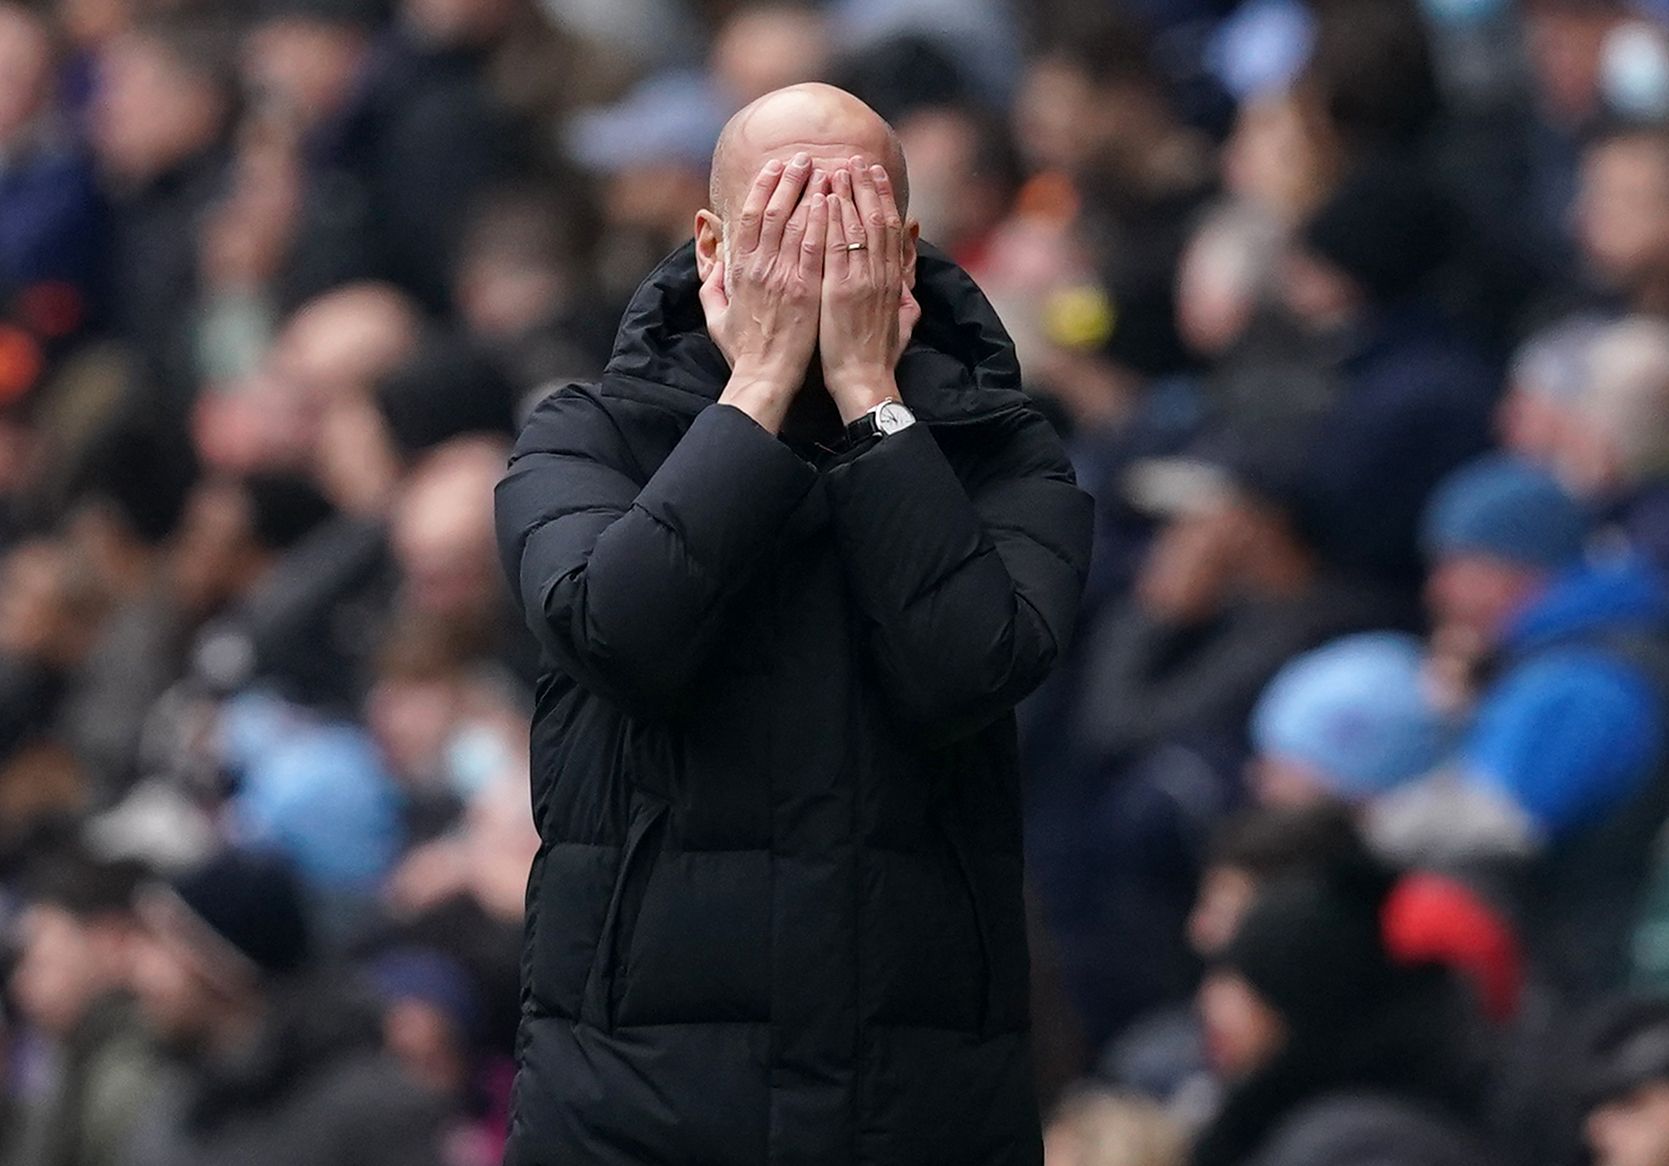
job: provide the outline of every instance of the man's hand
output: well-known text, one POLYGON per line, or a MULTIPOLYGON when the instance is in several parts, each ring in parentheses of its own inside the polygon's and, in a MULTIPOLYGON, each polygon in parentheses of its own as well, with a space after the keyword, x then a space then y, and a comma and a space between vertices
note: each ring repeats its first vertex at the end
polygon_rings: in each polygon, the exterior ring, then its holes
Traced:
POLYGON ((817 341, 828 210, 821 172, 812 175, 810 155, 800 152, 785 166, 778 159, 767 163, 754 182, 734 223, 728 226, 724 254, 702 285, 700 297, 711 336, 732 367, 732 375, 719 401, 740 408, 773 433, 778 431, 796 393, 803 385, 817 341))
POLYGON ((878 165, 866 168, 856 156, 835 178, 836 191, 829 200, 828 256, 824 268, 819 342, 825 383, 844 421, 849 424, 873 406, 898 395, 894 371, 921 311, 904 284, 904 227, 886 170, 878 165))

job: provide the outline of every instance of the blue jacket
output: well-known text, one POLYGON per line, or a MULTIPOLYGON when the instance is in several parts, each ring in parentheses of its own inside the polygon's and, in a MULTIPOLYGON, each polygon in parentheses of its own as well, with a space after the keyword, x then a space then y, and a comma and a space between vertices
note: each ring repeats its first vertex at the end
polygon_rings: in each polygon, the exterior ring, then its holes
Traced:
POLYGON ((66 282, 90 298, 96 289, 104 243, 104 211, 91 167, 85 156, 70 150, 47 150, 21 157, 12 164, 0 166, 0 301, 35 283, 66 282))
POLYGON ((1663 760, 1665 723, 1661 682, 1623 645, 1661 640, 1669 626, 1669 593, 1655 571, 1639 559, 1627 559, 1598 566, 1580 566, 1565 574, 1509 627, 1503 645, 1504 673, 1487 692, 1463 747, 1462 758, 1469 772, 1508 795, 1548 840, 1594 821, 1626 803, 1646 786, 1663 760))

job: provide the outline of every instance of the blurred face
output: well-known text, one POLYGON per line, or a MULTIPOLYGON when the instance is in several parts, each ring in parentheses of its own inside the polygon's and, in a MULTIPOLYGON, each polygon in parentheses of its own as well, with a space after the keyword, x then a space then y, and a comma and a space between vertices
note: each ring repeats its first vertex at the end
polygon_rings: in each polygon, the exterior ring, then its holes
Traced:
POLYGON ((1533 5, 1526 23, 1526 46, 1544 109, 1564 124, 1576 124, 1593 114, 1599 103, 1598 91, 1602 54, 1606 36, 1620 20, 1618 13, 1598 4, 1587 11, 1568 4, 1533 5))
POLYGON ((4 145, 21 130, 27 128, 45 104, 49 89, 51 54, 46 34, 38 21, 22 9, 10 4, 0 4, 0 145, 4 145))
POLYGON ((74 661, 91 632, 69 593, 70 558, 61 546, 45 543, 23 544, 0 564, 0 653, 56 665, 74 661))
POLYGON ((189 953, 179 942, 153 933, 145 933, 136 943, 132 980, 132 988, 147 1024, 160 1041, 172 1048, 183 1051, 199 1048, 209 1037, 219 997, 201 975, 189 953))
POLYGON ((1265 806, 1288 808, 1300 808, 1312 806, 1327 800, 1330 795, 1327 787, 1309 765, 1292 758, 1277 756, 1265 756, 1255 759, 1250 768, 1249 776, 1258 803, 1265 806))
POLYGON ((1546 589, 1546 573, 1480 555, 1455 555, 1438 562, 1427 581, 1426 598, 1435 626, 1465 633, 1481 645, 1496 644, 1510 622, 1546 589))
POLYGON ((1210 958, 1223 950, 1231 939, 1256 895, 1257 883, 1250 873, 1236 867, 1219 866, 1208 869, 1202 878, 1199 893, 1187 923, 1188 938, 1195 953, 1203 958, 1210 958))
POLYGON ((239 597, 253 582, 263 556, 255 542, 247 495, 234 482, 210 482, 198 488, 190 499, 170 556, 176 594, 190 611, 209 614, 239 597))
POLYGON ((1086 163, 1095 148, 1088 115, 1095 102, 1095 89, 1086 76, 1062 61, 1043 59, 1033 64, 1026 76, 1014 109, 1014 133, 1032 169, 1076 171, 1086 163))
POLYGON ((56 18, 66 34, 76 44, 82 46, 97 46, 127 27, 132 17, 130 0, 56 0, 56 18))
POLYGON ((135 34, 112 41, 101 59, 99 82, 92 111, 91 137, 102 167, 120 180, 138 183, 153 179, 214 143, 226 113, 225 103, 210 85, 179 66, 165 49, 135 34))
POLYGON ((1595 1166, 1669 1166, 1669 1083, 1655 1082, 1597 1108, 1586 1117, 1585 1130, 1595 1166))
POLYGON ((42 905, 29 908, 21 922, 21 956, 9 980, 12 997, 29 1021, 46 1033, 62 1040, 72 1034, 85 1017, 89 1008, 101 997, 124 983, 126 940, 118 925, 84 922, 61 908, 42 905))
POLYGON ((1588 154, 1583 166, 1575 211, 1577 232, 1585 256, 1595 275, 1616 289, 1627 290, 1641 278, 1669 262, 1669 147, 1644 138, 1622 138, 1603 143, 1588 154))
POLYGON ((396 504, 392 534, 393 549, 404 579, 403 603, 415 615, 457 620, 471 627, 492 621, 505 591, 497 564, 492 505, 493 490, 501 474, 504 451, 494 443, 464 442, 440 449, 412 475, 396 504))
POLYGON ((1223 148, 1222 163, 1225 184, 1236 196, 1250 201, 1282 223, 1299 223, 1318 203, 1330 184, 1333 165, 1332 152, 1306 105, 1295 96, 1283 95, 1250 100, 1241 107, 1232 134, 1223 148))
POLYGON ((1287 255, 1282 266, 1282 294, 1288 308, 1304 326, 1312 332, 1324 334, 1336 331, 1349 324, 1361 310, 1363 301, 1360 291, 1349 277, 1327 261, 1296 248, 1287 255))
POLYGON ((279 19, 262 24, 247 37, 244 70, 247 84, 255 92, 275 101, 304 125, 316 125, 338 111, 348 100, 364 59, 367 41, 363 33, 355 28, 326 21, 279 19))
POLYGON ((1239 974, 1218 969, 1207 976, 1200 989, 1199 1008, 1206 1035, 1207 1054, 1215 1073, 1227 1080, 1242 1079, 1267 1064, 1279 1051, 1286 1039, 1285 1027, 1279 1016, 1266 1004, 1239 974))
POLYGON ((901 121, 897 131, 910 164, 911 184, 911 210, 926 237, 954 252, 994 230, 1008 212, 1008 194, 999 175, 982 173, 978 165, 980 132, 967 115, 955 110, 926 110, 901 121))
POLYGON ((815 13, 789 9, 766 9, 738 14, 723 28, 712 53, 712 70, 719 85, 738 106, 745 104, 785 86, 821 78, 827 66, 829 47, 824 21, 815 13))
POLYGON ((455 1026, 442 1010, 426 1002, 418 1000, 399 1000, 390 1005, 384 1017, 385 1042, 389 1051, 399 1060, 413 1080, 440 1097, 455 1097, 463 1092, 468 1082, 468 1067, 455 1026))
POLYGON ((1497 429, 1504 445, 1509 449, 1543 465, 1551 464, 1561 449, 1569 424, 1569 410, 1544 393, 1513 388, 1502 400, 1497 413, 1497 429))
POLYGON ((505 28, 514 13, 514 0, 405 0, 402 11, 407 24, 431 44, 447 46, 467 46, 489 42, 505 28))
POLYGON ((374 687, 369 697, 367 713, 369 725, 391 768, 399 775, 408 779, 430 777, 439 772, 447 743, 462 711, 462 695, 457 685, 447 680, 400 680, 384 680, 374 687))

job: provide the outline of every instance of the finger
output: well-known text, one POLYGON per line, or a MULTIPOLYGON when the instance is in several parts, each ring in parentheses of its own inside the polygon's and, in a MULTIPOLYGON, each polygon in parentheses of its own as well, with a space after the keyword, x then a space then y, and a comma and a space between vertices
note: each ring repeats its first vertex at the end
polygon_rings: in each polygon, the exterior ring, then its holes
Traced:
POLYGON ((827 248, 827 230, 829 214, 826 195, 820 190, 812 195, 804 237, 801 245, 800 265, 803 276, 809 281, 820 281, 822 276, 827 248))
MULTIPOLYGON (((829 279, 842 280, 848 278, 851 258, 845 246, 849 202, 840 193, 834 193, 828 199, 828 227, 826 243, 825 277, 829 279)), ((838 177, 835 186, 841 186, 838 177)))
POLYGON ((885 244, 885 219, 881 206, 872 171, 861 163, 861 159, 854 158, 854 183, 858 213, 869 255, 869 262, 872 268, 879 271, 884 260, 882 252, 885 244))
POLYGON ((848 169, 842 169, 838 184, 842 195, 844 216, 840 236, 848 244, 866 244, 866 239, 858 213, 852 172, 848 169))
POLYGON ((798 206, 811 169, 810 155, 802 150, 795 155, 787 165, 763 212, 758 249, 769 254, 780 253, 784 233, 798 206))
POLYGON ((810 200, 802 202, 795 208, 784 229, 780 247, 779 257, 781 265, 785 270, 792 270, 799 262, 799 251, 806 236, 810 211, 810 200))
POLYGON ((699 299, 709 322, 723 313, 729 304, 725 286, 724 266, 722 262, 715 262, 706 279, 702 281, 699 291, 699 299))
POLYGON ((784 167, 780 160, 774 159, 765 164, 749 190, 736 223, 733 245, 738 253, 748 253, 755 249, 758 245, 764 210, 780 182, 784 167))
POLYGON ((887 279, 902 281, 903 269, 903 222, 895 197, 890 177, 883 166, 875 165, 871 170, 884 221, 884 256, 887 279))

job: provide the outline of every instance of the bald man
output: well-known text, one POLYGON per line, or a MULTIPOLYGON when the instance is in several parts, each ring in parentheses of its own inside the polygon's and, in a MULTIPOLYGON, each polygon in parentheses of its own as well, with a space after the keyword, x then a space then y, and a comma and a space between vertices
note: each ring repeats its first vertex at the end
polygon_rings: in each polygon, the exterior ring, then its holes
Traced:
POLYGON ((534 810, 542 842, 530 881, 524 1007, 509 1166, 1031 1166, 1042 1159, 1027 1040, 1027 978, 1013 706, 1045 677, 1071 629, 1087 565, 1091 513, 1053 433, 1022 392, 1013 347, 987 302, 963 272, 915 238, 903 158, 891 129, 851 95, 818 85, 769 93, 729 123, 714 159, 712 205, 697 216, 694 239, 648 276, 627 312, 603 381, 554 393, 529 420, 496 496, 501 551, 547 666, 532 727, 534 810))

